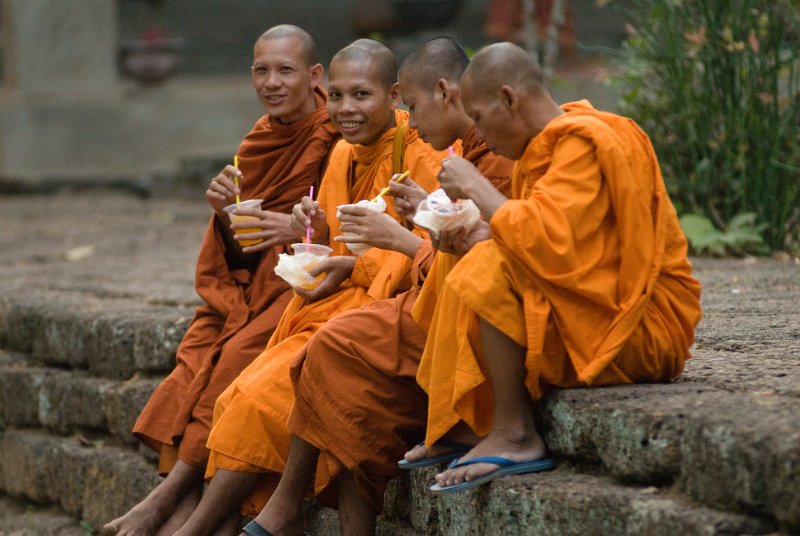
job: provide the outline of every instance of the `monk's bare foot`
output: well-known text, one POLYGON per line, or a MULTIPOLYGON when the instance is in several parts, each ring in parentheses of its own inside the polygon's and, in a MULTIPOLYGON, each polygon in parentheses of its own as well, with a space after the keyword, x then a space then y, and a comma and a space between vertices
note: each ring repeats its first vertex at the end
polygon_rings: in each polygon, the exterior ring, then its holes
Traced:
MULTIPOLYGON (((518 462, 530 461, 546 457, 547 452, 545 443, 538 434, 503 434, 493 431, 458 461, 465 461, 480 457, 490 456, 506 458, 518 462)), ((498 465, 489 463, 478 463, 452 469, 448 469, 436 475, 435 479, 440 486, 450 486, 474 479, 492 472, 498 469, 498 465)))
MULTIPOLYGON (((446 453, 453 450, 452 446, 437 443, 428 448, 423 444, 418 445, 408 451, 404 455, 404 459, 410 462, 433 457, 446 453)), ((461 421, 450 430, 444 437, 442 443, 449 441, 465 445, 476 445, 482 438, 474 434, 470 428, 462 421, 461 421)))
POLYGON ((284 500, 279 494, 274 494, 263 509, 253 520, 275 536, 297 536, 304 533, 304 521, 302 509, 302 504, 295 503, 297 502, 284 500))
POLYGON ((161 511, 146 500, 138 504, 122 516, 104 525, 102 533, 107 536, 150 536, 156 533, 168 516, 166 512, 161 511))

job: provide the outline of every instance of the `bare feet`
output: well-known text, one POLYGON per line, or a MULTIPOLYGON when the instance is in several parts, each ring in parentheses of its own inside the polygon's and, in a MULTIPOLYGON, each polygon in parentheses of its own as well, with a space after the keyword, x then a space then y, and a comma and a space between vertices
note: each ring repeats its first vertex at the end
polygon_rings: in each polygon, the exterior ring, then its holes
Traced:
POLYGON ((122 516, 104 525, 102 533, 108 536, 150 536, 156 533, 169 516, 168 512, 161 510, 154 504, 148 504, 149 497, 122 516))
POLYGON ((479 443, 482 438, 474 434, 470 428, 461 420, 440 441, 428 448, 423 444, 417 445, 404 454, 404 459, 410 462, 417 461, 426 458, 432 458, 451 451, 455 450, 452 445, 448 446, 447 442, 453 442, 465 445, 475 445, 479 443))
MULTIPOLYGON (((532 435, 527 434, 520 438, 512 439, 510 435, 494 431, 479 443, 468 453, 459 460, 464 461, 480 457, 491 456, 506 458, 518 462, 530 461, 546 457, 547 453, 546 445, 537 432, 532 435)), ((440 486, 451 486, 465 481, 469 481, 492 472, 498 469, 498 465, 489 463, 478 463, 446 470, 436 475, 435 479, 440 486)))

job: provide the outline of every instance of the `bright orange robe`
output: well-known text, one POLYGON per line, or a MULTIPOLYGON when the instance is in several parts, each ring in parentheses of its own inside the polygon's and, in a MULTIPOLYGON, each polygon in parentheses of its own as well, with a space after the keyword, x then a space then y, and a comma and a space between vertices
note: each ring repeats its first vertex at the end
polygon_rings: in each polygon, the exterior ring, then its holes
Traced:
POLYGON ((462 419, 479 435, 488 435, 492 426, 492 389, 486 375, 478 327, 478 315, 526 348, 526 386, 534 400, 539 399, 548 386, 576 387, 671 380, 681 372, 701 316, 699 283, 692 276, 687 254, 687 244, 670 201, 649 138, 631 120, 594 110, 587 101, 565 105, 566 113, 553 120, 528 145, 514 172, 513 198, 498 208, 491 221, 492 239, 477 244, 450 273, 440 294, 417 380, 430 396, 426 444, 431 445, 462 419))
MULTIPOLYGON (((291 436, 285 426, 294 398, 289 372, 291 362, 312 336, 326 321, 340 313, 396 294, 409 288, 412 260, 401 253, 374 248, 358 259, 351 277, 343 283, 338 291, 316 302, 308 302, 297 295, 292 298, 265 350, 231 385, 219 398, 215 407, 214 423, 208 442, 211 453, 206 476, 211 476, 219 468, 237 471, 267 473, 259 487, 243 507, 243 514, 254 516, 261 510, 277 484, 286 461, 291 436)), ((394 128, 385 132, 379 140, 370 146, 356 146, 340 141, 333 150, 318 196, 321 208, 325 211, 330 231, 330 246, 334 251, 331 255, 352 255, 344 244, 332 239, 340 234, 336 206, 371 198, 387 185, 392 175, 392 159, 394 128)), ((421 140, 414 130, 406 129, 404 141, 404 165, 419 184, 428 191, 438 188, 436 177, 443 154, 435 151, 421 140)), ((394 115, 398 124, 407 121, 407 112, 397 110, 394 115)), ((400 220, 391 201, 386 212, 400 220)))
MULTIPOLYGON (((215 399, 264 348, 291 296, 291 288, 273 272, 278 256, 286 248, 275 247, 260 254, 257 264, 251 268, 231 266, 226 258, 226 247, 220 226, 230 224, 212 215, 197 261, 196 290, 205 303, 197 309, 195 316, 178 348, 175 369, 156 389, 137 420, 132 433, 146 445, 161 453, 159 470, 162 474, 170 471, 177 458, 196 467, 205 467, 208 456, 206 442, 211 425, 215 399)), ((282 125, 263 115, 243 140, 238 150, 240 168, 244 176, 241 199, 263 199, 262 208, 287 214, 313 184, 319 183, 330 151, 339 134, 329 119, 325 105, 325 91, 317 89, 317 111, 290 125, 282 125)))
MULTIPOLYGON (((320 448, 319 468, 315 486, 318 499, 334 508, 337 504, 335 478, 344 468, 354 474, 359 491, 377 512, 382 510, 384 492, 390 480, 399 472, 397 461, 410 446, 418 441, 424 434, 427 397, 414 380, 427 334, 415 322, 410 313, 421 290, 428 296, 434 295, 437 281, 427 274, 432 264, 440 275, 447 269, 438 263, 442 253, 434 254, 430 241, 425 240, 418 250, 412 271, 414 287, 394 298, 379 300, 331 319, 311 339, 292 366, 292 377, 295 388, 295 403, 289 418, 288 428, 295 435, 320 448)), ((491 154, 484 143, 477 139, 474 127, 463 141, 464 157, 474 163, 481 173, 502 190, 509 188, 513 164, 511 160, 491 154)), ((462 143, 453 146, 461 152, 462 143)))

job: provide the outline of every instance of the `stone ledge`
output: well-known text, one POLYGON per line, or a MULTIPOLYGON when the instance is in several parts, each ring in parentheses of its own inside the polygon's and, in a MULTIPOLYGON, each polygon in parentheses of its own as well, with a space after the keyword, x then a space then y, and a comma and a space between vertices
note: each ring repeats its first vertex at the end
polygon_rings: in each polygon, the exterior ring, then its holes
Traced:
POLYGON ((108 432, 118 441, 125 443, 135 443, 131 430, 135 421, 160 379, 133 379, 124 382, 86 376, 84 371, 68 371, 52 368, 32 366, 20 361, 11 362, 7 359, 0 359, 0 416, 6 424, 16 427, 44 427, 51 431, 63 434, 91 430, 108 432))
MULTIPOLYGON (((704 535, 733 534, 764 534, 775 530, 770 522, 757 518, 721 512, 697 505, 664 489, 624 485, 609 478, 578 473, 565 464, 553 472, 502 479, 474 491, 446 498, 433 498, 426 489, 435 473, 434 468, 405 474, 393 484, 387 496, 387 509, 379 524, 378 534, 413 536, 425 534, 461 536, 468 534, 538 534, 545 535, 590 534, 655 536, 681 534, 704 535)), ((96 527, 126 511, 159 482, 154 468, 133 451, 105 446, 89 447, 72 438, 59 437, 33 430, 7 430, 0 439, 0 488, 10 495, 60 507, 63 511, 96 527)), ((312 507, 311 529, 317 534, 336 535, 336 514, 329 509, 312 507)))
POLYGON ((139 372, 169 372, 174 366, 177 347, 191 320, 192 312, 171 307, 149 306, 133 300, 100 298, 78 294, 49 291, 34 295, 9 292, 0 299, 0 343, 10 350, 27 353, 46 363, 71 368, 86 368, 94 375, 118 379, 128 378, 139 372))

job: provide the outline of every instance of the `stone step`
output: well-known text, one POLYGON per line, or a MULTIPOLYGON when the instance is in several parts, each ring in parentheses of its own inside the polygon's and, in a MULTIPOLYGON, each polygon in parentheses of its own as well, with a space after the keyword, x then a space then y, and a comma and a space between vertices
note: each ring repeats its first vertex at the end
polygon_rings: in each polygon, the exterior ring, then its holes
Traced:
POLYGON ((84 432, 108 434, 116 441, 124 443, 136 443, 130 429, 161 378, 134 378, 127 380, 115 380, 90 376, 85 370, 72 370, 34 365, 29 356, 0 350, 0 418, 8 425, 18 427, 43 427, 50 431, 63 434, 84 432))
MULTIPOLYGON (((770 520, 712 510, 677 496, 668 488, 624 485, 610 478, 582 473, 563 463, 557 470, 547 473, 507 478, 473 491, 447 498, 433 498, 426 490, 436 471, 432 468, 405 474, 394 483, 387 497, 387 509, 379 524, 378 534, 400 536, 487 534, 509 535, 534 534, 549 535, 590 534, 655 536, 681 534, 703 535, 766 534, 775 528, 770 520)), ((62 437, 36 430, 10 429, 0 437, 0 485, 5 494, 46 505, 55 505, 72 518, 96 528, 125 511, 147 493, 158 480, 153 466, 133 450, 83 442, 74 437, 62 437)), ((335 512, 318 506, 311 509, 310 533, 331 536, 338 534, 335 512)))
POLYGON ((0 493, 0 535, 29 536, 86 536, 91 533, 87 524, 82 524, 74 517, 66 514, 59 509, 51 506, 44 507, 9 497, 0 493))
POLYGON ((142 303, 138 300, 113 297, 100 297, 86 293, 47 291, 15 291, 6 289, 0 297, 0 347, 28 354, 44 363, 74 369, 85 369, 94 376, 121 379, 129 378, 138 372, 153 373, 170 371, 174 366, 177 347, 194 313, 191 307, 142 303))

